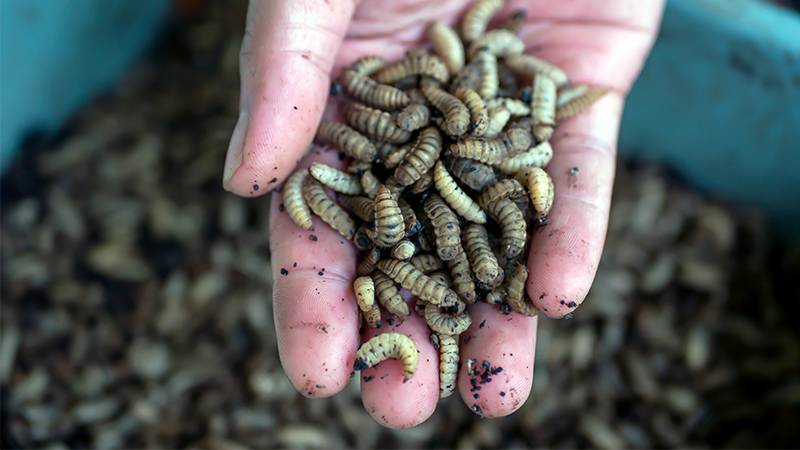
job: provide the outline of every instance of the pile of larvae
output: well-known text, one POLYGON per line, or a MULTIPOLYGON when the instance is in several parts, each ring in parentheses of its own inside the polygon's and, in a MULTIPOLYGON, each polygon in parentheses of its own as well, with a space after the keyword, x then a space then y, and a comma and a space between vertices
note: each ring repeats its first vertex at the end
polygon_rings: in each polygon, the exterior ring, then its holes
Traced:
MULTIPOLYGON (((557 124, 587 108, 606 92, 605 88, 570 83, 565 73, 556 66, 524 52, 525 47, 517 32, 526 15, 520 10, 497 29, 486 31, 490 19, 503 6, 503 0, 479 0, 468 9, 460 24, 460 34, 443 22, 431 23, 426 33, 432 49, 410 49, 402 60, 391 64, 377 56, 365 56, 348 67, 331 89, 335 95, 343 88, 350 100, 342 107, 346 124, 322 121, 315 138, 318 144, 334 146, 351 158, 344 171, 318 162, 295 172, 284 185, 284 205, 295 224, 310 230, 312 211, 362 251, 353 288, 365 324, 380 328, 383 316, 395 316, 398 321, 412 313, 399 289, 406 289, 417 299, 412 311, 424 317, 431 331, 431 340, 440 353, 440 397, 447 397, 454 391, 459 362, 458 338, 471 324, 467 306, 481 300, 498 306, 503 314, 512 311, 531 317, 538 312, 525 293, 528 229, 544 223, 554 201, 554 185, 545 168, 554 153, 549 141, 557 124)), ((418 355, 412 339, 400 333, 382 333, 363 344, 356 354, 355 370, 363 370, 391 357, 402 361, 406 381, 415 373, 418 355)))

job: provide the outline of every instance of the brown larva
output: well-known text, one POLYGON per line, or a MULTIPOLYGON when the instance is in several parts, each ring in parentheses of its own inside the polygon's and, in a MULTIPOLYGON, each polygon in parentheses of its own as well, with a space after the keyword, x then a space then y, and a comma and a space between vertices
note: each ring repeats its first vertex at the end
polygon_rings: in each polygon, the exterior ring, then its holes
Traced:
POLYGON ((503 106, 497 106, 499 107, 492 108, 488 110, 488 125, 484 137, 487 138, 495 138, 502 132, 511 117, 511 113, 503 106))
POLYGON ((525 44, 514 32, 503 29, 497 29, 487 32, 481 36, 470 45, 468 53, 471 58, 475 56, 478 51, 487 51, 498 57, 504 57, 521 54, 525 49, 525 44))
POLYGON ((529 149, 534 144, 534 137, 531 132, 532 122, 531 118, 525 118, 521 119, 517 119, 508 124, 505 131, 499 136, 506 145, 510 156, 514 156, 529 149))
POLYGON ((284 186, 283 193, 283 203, 289 216, 294 223, 305 230, 309 230, 312 226, 311 212, 303 197, 303 187, 304 181, 308 176, 308 172, 305 168, 297 171, 290 176, 284 186))
POLYGON ((430 337, 433 346, 438 350, 439 356, 440 399, 447 398, 455 391, 457 384, 457 377, 459 365, 459 353, 458 338, 453 335, 449 335, 432 333, 430 337))
POLYGON ((407 239, 403 239, 395 245, 392 249, 390 253, 393 258, 401 260, 407 260, 414 256, 416 249, 415 245, 411 241, 407 239))
POLYGON ((410 314, 408 304, 403 300, 398 287, 393 280, 380 271, 375 271, 372 275, 378 300, 380 304, 388 313, 400 318, 406 317, 410 314))
POLYGON ((463 17, 460 29, 462 39, 466 42, 471 42, 479 38, 485 31, 488 24, 491 19, 503 6, 503 0, 478 0, 472 4, 463 17))
POLYGON ((405 234, 403 217, 397 201, 392 197, 392 193, 383 185, 379 187, 375 200, 375 212, 374 216, 375 224, 375 236, 373 240, 378 247, 391 247, 403 238, 405 234))
MULTIPOLYGON (((587 109, 605 95, 610 90, 605 87, 595 87, 597 88, 592 88, 581 94, 557 106, 556 115, 556 121, 561 121, 575 116, 587 109)), ((566 91, 564 94, 559 94, 559 104, 562 95, 566 95, 566 91)))
POLYGON ((381 259, 381 255, 380 250, 376 248, 373 248, 366 252, 361 260, 358 264, 356 269, 359 276, 367 275, 371 274, 375 270, 377 262, 381 259))
POLYGON ((363 192, 368 198, 373 199, 377 193, 377 190, 380 184, 379 179, 369 170, 365 170, 361 175, 359 182, 361 186, 363 192))
POLYGON ((550 77, 539 75, 534 78, 533 84, 531 106, 531 113, 533 120, 533 132, 538 142, 543 142, 548 140, 552 135, 555 125, 557 87, 554 81, 550 77))
POLYGON ((303 188, 303 197, 312 211, 335 230, 348 240, 352 240, 356 229, 356 224, 350 216, 328 196, 321 184, 309 176, 305 181, 303 188))
POLYGON ((464 303, 471 304, 476 302, 476 298, 475 284, 473 278, 473 273, 465 251, 462 249, 454 259, 448 262, 452 283, 452 288, 459 296, 464 303))
POLYGON ((383 68, 374 75, 375 80, 380 83, 391 84, 405 78, 417 75, 424 75, 441 82, 446 82, 449 76, 447 67, 443 61, 438 57, 423 51, 413 50, 408 51, 404 59, 396 63, 387 66, 383 68))
POLYGON ((414 210, 406 200, 401 197, 398 201, 398 206, 400 207, 403 217, 406 236, 413 236, 417 234, 421 228, 421 225, 418 219, 414 210))
POLYGON ((502 161, 508 154, 508 150, 505 144, 500 138, 490 139, 479 139, 469 138, 449 144, 449 153, 454 156, 474 160, 486 164, 493 165, 502 161))
POLYGON ((430 120, 430 110, 426 105, 417 103, 411 103, 398 113, 395 118, 395 122, 399 128, 410 132, 427 126, 430 120))
POLYGON ((486 214, 475 201, 460 188, 445 168, 441 160, 436 163, 433 171, 434 183, 441 196, 454 211, 469 221, 482 224, 486 222, 486 214))
POLYGON ((390 332, 377 335, 361 345, 356 354, 353 370, 360 371, 372 367, 385 360, 391 358, 397 359, 401 361, 404 369, 404 381, 411 379, 416 371, 418 363, 418 354, 417 349, 412 339, 403 334, 390 332))
POLYGON ((429 171, 424 174, 408 188, 411 193, 418 194, 425 192, 433 186, 434 182, 433 175, 432 171, 429 171))
POLYGON ((385 59, 379 56, 373 55, 369 55, 363 57, 352 63, 349 69, 361 74, 359 75, 369 76, 378 70, 386 66, 387 63, 385 59))
POLYGON ((513 200, 526 197, 526 192, 525 188, 518 180, 511 178, 499 180, 495 183, 487 188, 478 196, 477 201, 480 205, 489 205, 495 203, 500 200, 506 198, 510 198, 513 200))
POLYGON ((511 174, 516 172, 525 167, 542 167, 548 164, 552 158, 553 154, 552 145, 548 142, 543 142, 527 151, 514 156, 514 157, 503 160, 496 164, 494 168, 506 174, 511 174))
POLYGON ((449 167, 452 174, 468 187, 476 191, 480 192, 487 186, 495 183, 496 177, 493 169, 489 166, 469 159, 461 158, 452 158, 449 167))
POLYGON ((484 209, 499 225, 501 229, 501 254, 504 259, 511 259, 519 256, 522 252, 525 246, 527 235, 526 229, 527 225, 523 215, 518 206, 511 199, 500 199, 499 201, 489 204, 480 204, 484 209))
POLYGON ((353 283, 353 289, 356 296, 357 304, 369 326, 373 328, 379 328, 381 325, 381 315, 379 307, 375 302, 375 289, 372 278, 368 276, 362 276, 355 279, 353 283))
POLYGON ((335 168, 322 163, 313 163, 308 170, 311 176, 325 186, 337 192, 350 195, 357 195, 362 192, 361 185, 358 177, 347 173, 335 168))
POLYGON ((474 61, 477 67, 479 75, 476 90, 483 99, 490 99, 494 97, 498 94, 499 87, 498 68, 497 58, 491 53, 487 51, 478 51, 474 61))
POLYGON ((458 98, 435 86, 429 84, 422 87, 423 92, 433 106, 443 114, 444 118, 443 130, 446 134, 456 137, 467 133, 470 123, 470 111, 458 98))
POLYGON ((416 268, 422 272, 427 274, 434 271, 440 270, 444 268, 444 262, 440 260, 437 256, 430 254, 418 254, 411 258, 410 263, 416 268))
POLYGON ((501 106, 505 108, 509 112, 512 117, 522 117, 531 115, 531 110, 529 104, 519 99, 507 97, 497 97, 486 101, 486 107, 492 109, 501 106))
POLYGON ((340 80, 342 85, 350 96, 359 101, 376 108, 389 111, 399 109, 409 104, 409 98, 403 91, 395 87, 388 85, 379 83, 367 76, 361 74, 353 70, 345 70, 342 74, 340 80))
POLYGON ((375 145, 367 138, 346 125, 339 123, 326 121, 322 121, 317 131, 316 137, 316 141, 321 144, 330 144, 351 157, 362 161, 369 162, 375 159, 377 152, 375 145))
POLYGON ((434 281, 447 287, 452 289, 452 281, 450 277, 446 272, 442 271, 437 271, 429 274, 429 277, 434 281))
POLYGON ((354 244, 358 250, 368 250, 374 247, 374 244, 372 240, 374 233, 368 228, 366 224, 361 224, 357 229, 354 235, 353 240, 354 244))
POLYGON ((504 277, 504 273, 490 247, 487 231, 482 225, 476 224, 470 224, 465 228, 463 236, 463 245, 469 259, 474 274, 477 280, 487 287, 494 288, 498 286, 502 283, 504 277))
POLYGON ((394 259, 385 259, 377 263, 377 268, 387 275, 405 289, 409 290, 412 294, 428 303, 435 305, 452 306, 457 304, 459 300, 457 294, 453 291, 445 286, 436 282, 407 262, 394 259))
POLYGON ((515 311, 526 316, 537 316, 538 310, 528 298, 525 292, 525 285, 528 275, 528 271, 524 264, 515 263, 509 268, 508 275, 504 284, 506 292, 505 302, 515 311))
POLYGON ((454 75, 450 83, 450 89, 454 91, 459 88, 467 88, 477 90, 481 77, 481 73, 479 65, 475 62, 466 65, 454 75))
POLYGON ((557 99, 557 109, 562 107, 573 100, 583 95, 589 91, 589 84, 576 84, 574 85, 565 86, 559 89, 557 99))
POLYGON ((480 95, 475 91, 471 89, 462 87, 454 90, 454 94, 458 99, 462 101, 469 111, 471 120, 470 125, 470 130, 473 137, 483 137, 488 126, 488 111, 486 105, 480 95))
POLYGON ((542 75, 547 77, 554 81, 557 86, 562 86, 568 83, 568 78, 566 74, 563 70, 552 64, 534 56, 527 54, 522 54, 518 55, 513 55, 509 56, 504 59, 506 66, 516 73, 525 76, 532 78, 542 75))
POLYGON ((405 156, 400 164, 395 168, 393 179, 401 186, 409 186, 430 170, 434 165, 440 154, 442 147, 442 137, 436 127, 427 127, 421 131, 419 136, 414 146, 405 156))
POLYGON ((396 150, 385 155, 382 159, 383 166, 388 169, 392 169, 396 168, 398 164, 402 161, 406 154, 414 147, 414 143, 410 143, 403 146, 396 149, 396 150))
POLYGON ((372 222, 374 219, 374 200, 361 196, 343 196, 338 196, 338 201, 342 207, 353 213, 358 218, 366 222, 372 222))
POLYGON ((355 129, 376 140, 393 144, 402 144, 408 141, 411 136, 410 132, 403 129, 397 126, 393 117, 390 113, 356 103, 349 103, 344 108, 343 113, 347 122, 355 129))
POLYGON ((425 213, 430 220, 435 237, 437 253, 440 258, 444 261, 449 261, 455 258, 461 249, 460 240, 460 230, 458 218, 443 199, 438 194, 431 194, 426 199, 424 203, 425 213))
POLYGON ((471 324, 471 320, 468 314, 462 312, 456 313, 443 312, 439 307, 430 303, 425 307, 425 315, 426 321, 430 329, 439 334, 452 335, 459 335, 468 329, 471 324))
POLYGON ((457 33, 448 25, 440 21, 435 21, 427 29, 426 35, 431 44, 433 49, 440 57, 444 62, 447 67, 450 74, 455 74, 464 66, 465 60, 465 54, 464 47, 457 33))

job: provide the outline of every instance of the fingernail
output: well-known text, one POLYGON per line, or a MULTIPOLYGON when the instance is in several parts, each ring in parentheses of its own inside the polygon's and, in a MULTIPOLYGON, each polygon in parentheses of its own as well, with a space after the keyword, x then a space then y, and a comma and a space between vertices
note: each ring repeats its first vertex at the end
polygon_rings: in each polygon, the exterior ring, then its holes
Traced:
POLYGON ((232 134, 226 155, 223 173, 223 188, 229 191, 229 181, 241 165, 243 160, 243 147, 249 123, 249 113, 245 111, 241 111, 238 120, 232 134))

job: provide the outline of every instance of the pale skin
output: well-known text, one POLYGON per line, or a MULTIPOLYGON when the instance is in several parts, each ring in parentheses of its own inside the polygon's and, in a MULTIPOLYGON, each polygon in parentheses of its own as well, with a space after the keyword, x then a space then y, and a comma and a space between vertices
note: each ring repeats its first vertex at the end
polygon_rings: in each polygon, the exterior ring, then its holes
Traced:
MULTIPOLYGON (((611 92, 585 113, 562 124, 553 136, 554 157, 547 169, 554 181, 557 197, 547 225, 533 233, 528 265, 530 272, 526 290, 544 315, 558 319, 575 310, 583 301, 594 279, 605 239, 614 173, 618 130, 625 97, 650 50, 663 11, 663 0, 509 0, 499 17, 507 17, 512 10, 525 8, 529 18, 520 32, 529 52, 563 67, 573 82, 611 87, 611 92)), ((470 1, 380 0, 346 1, 326 0, 251 1, 241 55, 241 113, 228 150, 223 177, 224 189, 245 197, 263 195, 278 186, 300 163, 305 167, 315 160, 340 165, 335 151, 306 153, 326 106, 331 79, 355 59, 368 54, 380 55, 391 61, 401 58, 407 48, 419 46, 427 23, 434 19, 454 24, 470 1)), ((328 397, 342 390, 350 382, 355 350, 376 331, 359 334, 359 317, 351 284, 355 276, 356 253, 353 247, 315 216, 313 232, 302 231, 279 208, 282 194, 275 192, 272 201, 270 236, 274 280, 274 311, 280 358, 287 375, 299 392, 310 397, 328 397)), ((466 405, 491 418, 511 414, 525 402, 531 392, 537 319, 513 314, 505 317, 490 305, 477 304, 469 309, 474 323, 461 337, 461 361, 473 358, 504 369, 474 397, 465 366, 459 371, 458 390, 466 405)), ((384 325, 380 331, 393 330, 410 335, 420 350, 419 366, 412 380, 404 384, 401 363, 391 360, 360 374, 375 377, 362 385, 363 406, 379 423, 396 428, 412 427, 428 419, 438 403, 438 358, 429 341, 425 321, 414 314, 399 326, 384 325)))

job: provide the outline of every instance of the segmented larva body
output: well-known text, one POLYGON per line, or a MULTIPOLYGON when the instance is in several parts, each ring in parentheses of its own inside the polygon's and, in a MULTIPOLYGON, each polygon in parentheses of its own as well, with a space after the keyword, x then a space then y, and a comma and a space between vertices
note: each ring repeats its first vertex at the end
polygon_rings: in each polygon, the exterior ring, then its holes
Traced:
POLYGON ((554 199, 554 185, 552 180, 548 173, 542 169, 537 167, 529 167, 523 169, 516 174, 516 178, 525 185, 528 191, 532 205, 536 211, 536 217, 540 220, 548 214, 552 207, 554 199))
POLYGON ((368 228, 366 224, 361 224, 357 229, 355 233, 353 238, 353 242, 357 249, 362 250, 368 250, 374 247, 374 244, 372 240, 373 232, 368 228))
POLYGON ((471 120, 470 125, 471 134, 475 137, 483 137, 488 126, 488 111, 486 105, 480 95, 475 91, 468 88, 462 87, 454 90, 454 94, 458 99, 462 101, 469 111, 471 120))
POLYGON ((427 126, 430 121, 430 110, 426 105, 418 103, 411 103, 398 113, 395 118, 397 126, 401 129, 409 131, 413 131, 427 126))
POLYGON ((477 297, 475 284, 473 280, 472 271, 468 258, 463 248, 454 259, 448 262, 452 283, 452 288, 459 296, 464 303, 471 304, 475 303, 477 297))
POLYGON ((460 88, 467 88, 476 90, 480 81, 480 75, 481 77, 480 69, 477 63, 473 62, 463 67, 454 76, 450 83, 450 89, 453 91, 460 88))
POLYGON ((472 4, 463 17, 460 28, 462 39, 466 42, 471 42, 479 38, 485 31, 488 24, 491 19, 503 6, 503 0, 479 0, 472 4))
POLYGON ((374 107, 385 110, 395 110, 406 106, 409 102, 408 96, 401 90, 390 85, 378 83, 367 75, 363 74, 351 69, 347 69, 342 74, 340 78, 341 83, 347 93, 352 97, 361 102, 374 107))
POLYGON ((362 276, 355 279, 353 283, 353 289, 356 296, 357 304, 369 326, 375 328, 381 327, 381 315, 379 307, 375 302, 375 290, 372 278, 368 276, 362 276))
POLYGON ((518 119, 510 123, 500 137, 506 145, 510 155, 513 156, 529 149, 534 142, 534 138, 531 132, 531 121, 529 117, 524 119, 518 119))
POLYGON ((469 159, 461 158, 452 158, 449 168, 452 174, 471 189, 480 192, 487 186, 495 183, 496 177, 493 169, 489 166, 469 159))
POLYGON ((421 224, 418 219, 414 210, 406 200, 402 198, 398 200, 398 206, 400 207, 403 217, 406 236, 413 236, 417 234, 421 228, 421 224))
POLYGON ((418 353, 415 345, 412 339, 405 335, 398 333, 382 333, 372 338, 363 344, 357 351, 354 366, 354 370, 359 371, 372 367, 385 360, 391 358, 397 359, 401 361, 404 369, 404 381, 411 379, 416 371, 418 363, 418 353))
POLYGON ((480 195, 477 200, 480 205, 490 205, 504 198, 510 198, 513 200, 526 197, 526 191, 523 185, 514 178, 500 180, 485 189, 480 195))
POLYGON ((458 218, 443 199, 438 195, 432 194, 427 197, 424 203, 425 212, 431 222, 436 243, 437 255, 444 261, 449 261, 455 258, 461 249, 460 240, 460 230, 458 218))
POLYGON ((431 44, 433 49, 440 57, 447 67, 450 74, 455 74, 465 65, 465 51, 461 40, 455 31, 448 25, 440 21, 435 21, 427 28, 426 35, 431 44))
POLYGON ((450 144, 449 149, 450 154, 457 157, 465 158, 492 165, 498 164, 508 155, 508 149, 502 140, 498 138, 492 139, 466 139, 450 144))
POLYGON ((358 175, 368 170, 372 167, 372 163, 354 159, 346 166, 345 171, 349 174, 358 175))
POLYGON ((459 362, 459 349, 457 336, 433 333, 430 338, 433 345, 438 351, 439 357, 440 399, 449 397, 455 390, 456 386, 459 362))
POLYGON ((374 272, 376 267, 377 262, 381 260, 381 254, 379 249, 373 247, 366 253, 358 264, 356 269, 359 276, 368 275, 374 272))
POLYGON ((393 178, 400 186, 408 186, 416 181, 433 167, 441 152, 442 146, 442 137, 436 127, 427 127, 421 131, 418 139, 414 146, 405 156, 395 170, 393 178))
POLYGON ((422 91, 434 107, 438 109, 443 115, 445 120, 442 128, 445 133, 451 136, 460 136, 464 134, 468 131, 470 123, 470 111, 458 98, 437 87, 429 84, 422 87, 422 91))
POLYGON ((583 95, 589 91, 589 84, 576 84, 563 87, 559 89, 557 99, 557 109, 562 107, 573 100, 583 95))
POLYGON ((468 329, 471 324, 470 316, 462 312, 458 313, 452 313, 442 312, 438 306, 430 303, 426 305, 425 312, 426 321, 430 329, 437 333, 447 335, 459 335, 468 329))
POLYGON ((391 247, 402 239, 405 233, 403 217, 397 201, 386 187, 382 185, 379 188, 375 200, 375 211, 374 215, 375 225, 375 236, 373 240, 378 247, 391 247))
POLYGON ((478 51, 475 57, 474 62, 478 70, 479 75, 476 90, 482 98, 487 99, 495 97, 498 93, 499 88, 498 65, 496 57, 491 53, 487 51, 478 51))
POLYGON ((422 272, 427 274, 431 272, 443 269, 445 267, 443 262, 436 256, 429 254, 419 254, 412 257, 410 261, 413 266, 422 272))
POLYGON ((519 99, 507 97, 497 97, 486 101, 486 107, 492 109, 502 105, 513 117, 522 117, 531 115, 531 110, 529 104, 519 99))
POLYGON ((380 83, 390 84, 411 76, 420 75, 425 75, 443 83, 447 81, 449 75, 447 67, 443 61, 436 56, 423 51, 409 51, 404 59, 396 63, 386 66, 375 74, 375 80, 380 83))
POLYGON ((484 226, 477 224, 470 224, 464 229, 463 240, 463 246, 468 257, 474 274, 477 280, 486 286, 492 288, 499 286, 502 282, 504 278, 504 273, 491 249, 488 238, 487 232, 484 226))
POLYGON ((346 120, 352 127, 376 140, 396 144, 402 144, 408 141, 411 136, 410 132, 401 128, 396 125, 393 117, 390 113, 355 103, 348 103, 344 109, 344 115, 346 120))
POLYGON ((409 290, 412 294, 428 303, 435 305, 451 306, 458 304, 458 297, 455 292, 443 285, 436 282, 413 266, 409 262, 392 259, 385 259, 377 263, 377 268, 387 275, 405 289, 409 290))
POLYGON ((434 183, 441 196, 454 211, 469 221, 482 224, 486 222, 486 214, 474 200, 461 189, 445 168, 441 160, 435 164, 433 171, 434 183))
POLYGON ((523 251, 526 241, 527 236, 526 231, 526 223, 523 214, 517 205, 510 199, 500 199, 499 201, 489 204, 482 204, 484 209, 499 225, 501 229, 501 254, 504 259, 508 260, 519 256, 523 251))
POLYGON ((322 163, 313 163, 309 169, 311 176, 325 186, 337 192, 350 195, 357 195, 362 192, 361 185, 358 177, 347 173, 322 163))
POLYGON ((506 303, 507 293, 504 284, 493 289, 487 293, 485 299, 488 304, 496 305, 500 305, 506 303))
POLYGON ((374 213, 375 207, 374 200, 361 196, 339 196, 337 199, 342 207, 353 213, 358 218, 366 222, 372 222, 374 219, 374 213))
POLYGON ((505 283, 506 295, 505 302, 515 311, 526 316, 537 316, 538 310, 525 294, 525 285, 528 275, 528 271, 524 264, 516 263, 509 269, 507 279, 505 283))
POLYGON ((452 281, 449 275, 443 271, 438 271, 429 274, 430 278, 434 281, 447 287, 452 289, 452 281))
POLYGON ((424 174, 416 181, 409 187, 409 191, 416 194, 422 193, 428 190, 434 184, 434 180, 433 176, 432 171, 429 171, 424 174))
POLYGON ((284 186, 283 193, 283 203, 286 211, 293 222, 298 226, 308 231, 312 226, 311 212, 303 197, 303 185, 305 180, 308 176, 308 170, 301 169, 292 174, 288 179, 284 186))
MULTIPOLYGON (((556 115, 556 121, 561 121, 575 116, 587 109, 605 95, 610 90, 604 86, 590 89, 583 93, 564 103, 557 106, 556 115)), ((563 94, 559 94, 559 101, 560 99, 563 94)))
POLYGON ((533 120, 533 132, 538 142, 547 141, 552 135, 555 125, 555 121, 557 94, 557 87, 554 81, 550 77, 540 75, 534 78, 532 93, 531 108, 531 112, 533 120))
POLYGON ((380 304, 388 313, 400 318, 406 317, 410 314, 409 307, 400 294, 399 288, 391 278, 379 271, 375 271, 372 275, 378 300, 380 304))
POLYGON ((547 141, 539 144, 525 152, 519 154, 507 159, 501 161, 493 166, 494 168, 505 174, 511 174, 516 172, 525 167, 542 167, 548 164, 552 158, 553 152, 551 144, 547 141))
POLYGON ((374 55, 369 55, 361 58, 354 62, 349 68, 349 69, 354 71, 361 75, 369 76, 378 70, 386 66, 387 62, 384 58, 374 55))
POLYGON ((533 78, 542 75, 547 77, 554 81, 557 86, 562 86, 568 83, 568 79, 567 75, 563 70, 552 64, 534 56, 527 54, 522 54, 518 55, 513 55, 509 56, 504 59, 506 66, 516 73, 525 76, 533 78))
POLYGON ((414 256, 416 249, 415 245, 411 241, 407 239, 403 239, 394 246, 391 251, 391 256, 396 259, 401 260, 407 260, 414 256))
POLYGON ((325 121, 322 121, 317 131, 316 137, 316 141, 321 144, 328 144, 332 145, 349 156, 360 161, 370 162, 375 159, 377 152, 375 145, 369 139, 350 127, 341 123, 325 121))
POLYGON ((503 106, 492 108, 488 110, 488 124, 484 136, 486 138, 495 138, 500 134, 510 119, 512 114, 503 106))
POLYGON ((382 157, 382 162, 384 166, 388 169, 392 169, 396 168, 398 164, 402 161, 406 154, 414 147, 414 143, 408 143, 403 146, 398 148, 382 157))
POLYGON ((321 184, 309 177, 305 180, 303 188, 303 197, 312 211, 335 230, 348 240, 352 240, 356 229, 356 224, 350 216, 328 196, 321 184))
POLYGON ((514 32, 503 29, 496 29, 485 33, 471 44, 468 53, 471 59, 479 51, 487 51, 498 57, 504 57, 523 53, 525 49, 525 44, 514 32))
POLYGON ((379 179, 369 170, 365 170, 361 175, 359 181, 363 192, 368 198, 373 199, 377 193, 377 190, 380 184, 379 179))

